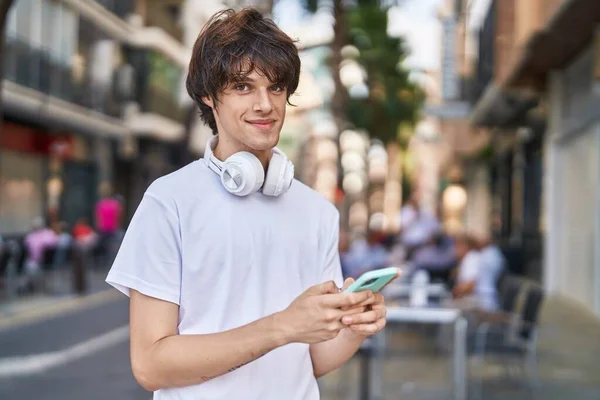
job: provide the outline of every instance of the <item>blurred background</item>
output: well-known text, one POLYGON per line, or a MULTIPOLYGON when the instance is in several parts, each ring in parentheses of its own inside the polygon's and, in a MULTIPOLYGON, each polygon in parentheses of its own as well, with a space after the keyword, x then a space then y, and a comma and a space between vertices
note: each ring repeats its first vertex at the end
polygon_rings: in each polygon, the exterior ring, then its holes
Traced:
POLYGON ((319 380, 323 399, 600 399, 600 161, 600 1, 589 0, 0 0, 1 69, 0 136, 0 399, 151 399, 131 375, 128 352, 127 301, 103 281, 121 238, 148 184, 200 157, 211 132, 202 122, 183 85, 194 39, 212 14, 224 8, 253 6, 270 17, 297 42, 302 61, 301 81, 281 134, 280 146, 296 164, 297 178, 321 193, 341 210, 340 249, 345 276, 357 276, 370 269, 399 264, 406 274, 387 291, 390 318, 385 332, 368 342, 346 366, 319 380))

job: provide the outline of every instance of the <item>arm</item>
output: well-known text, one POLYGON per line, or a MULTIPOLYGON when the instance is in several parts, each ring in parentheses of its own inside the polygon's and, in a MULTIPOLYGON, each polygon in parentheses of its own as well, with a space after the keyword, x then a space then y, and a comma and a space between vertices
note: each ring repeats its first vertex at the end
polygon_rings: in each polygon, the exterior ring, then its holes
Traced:
POLYGON ((459 298, 464 297, 474 292, 474 290, 476 285, 476 281, 472 280, 474 281, 461 282, 456 285, 453 289, 452 291, 453 295, 455 298, 459 298))
MULTIPOLYGON (((384 296, 380 293, 375 293, 371 304, 360 304, 354 308, 355 314, 347 315, 342 318, 342 322, 346 328, 341 330, 339 334, 333 339, 323 342, 310 345, 310 352, 313 365, 314 375, 318 378, 340 367, 353 356, 360 347, 366 337, 374 335, 383 329, 386 323, 386 310, 384 302, 384 296)), ((345 281, 344 288, 348 287, 354 281, 351 277, 345 281)))
POLYGON ((272 350, 287 343, 284 333, 277 323, 277 315, 272 315, 235 329, 214 334, 194 335, 177 335, 177 328, 179 307, 175 304, 146 296, 132 289, 130 306, 131 352, 132 367, 135 378, 145 389, 152 391, 167 387, 187 386, 201 383, 234 370, 258 358, 272 350))
POLYGON ((343 316, 356 313, 353 307, 362 304, 370 304, 373 298, 367 292, 348 294, 330 294, 335 285, 332 281, 310 288, 300 296, 285 310, 238 328, 219 333, 198 335, 178 335, 177 330, 179 308, 176 304, 146 296, 134 290, 131 291, 130 316, 132 368, 136 379, 145 389, 153 391, 161 388, 187 386, 202 383, 225 374, 253 361, 277 347, 293 342, 314 343, 328 340, 336 335, 343 326, 340 321, 343 316), (342 311, 341 307, 348 307, 348 311, 342 311))
POLYGON ((351 329, 347 328, 340 331, 339 335, 335 338, 328 341, 310 345, 310 353, 312 361, 314 374, 317 379, 340 367, 354 355, 365 339, 365 336, 354 332, 351 329))
POLYGON ((480 272, 480 258, 472 255, 467 254, 459 266, 456 284, 452 291, 454 297, 459 298, 464 297, 474 292, 477 284, 477 280, 480 272))

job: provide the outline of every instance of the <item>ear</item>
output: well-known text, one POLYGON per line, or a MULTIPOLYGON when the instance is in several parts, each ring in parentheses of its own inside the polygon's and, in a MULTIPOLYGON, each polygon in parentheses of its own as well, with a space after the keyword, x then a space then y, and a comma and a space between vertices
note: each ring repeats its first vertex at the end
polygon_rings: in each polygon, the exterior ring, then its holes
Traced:
POLYGON ((212 99, 208 96, 201 98, 202 102, 209 106, 210 107, 214 110, 214 103, 212 99))

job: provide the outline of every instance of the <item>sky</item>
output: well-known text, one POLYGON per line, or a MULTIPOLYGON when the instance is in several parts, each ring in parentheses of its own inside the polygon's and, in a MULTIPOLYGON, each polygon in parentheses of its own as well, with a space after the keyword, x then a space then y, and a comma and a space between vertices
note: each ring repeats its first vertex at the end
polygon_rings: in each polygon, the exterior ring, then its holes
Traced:
MULTIPOLYGON (((440 59, 441 28, 436 16, 436 12, 441 0, 405 0, 404 4, 390 9, 389 14, 388 33, 393 36, 404 35, 412 55, 405 61, 406 67, 418 69, 439 69, 440 59)), ((288 28, 294 31, 293 27, 311 18, 303 10, 300 0, 279 0, 275 9, 275 20, 284 30, 288 28)), ((327 23, 325 18, 322 23, 327 23)))
POLYGON ((406 40, 411 54, 405 62, 406 67, 418 69, 436 70, 440 68, 441 46, 441 27, 436 15, 441 0, 408 0, 403 5, 391 8, 388 17, 388 33, 392 36, 403 36, 406 40))

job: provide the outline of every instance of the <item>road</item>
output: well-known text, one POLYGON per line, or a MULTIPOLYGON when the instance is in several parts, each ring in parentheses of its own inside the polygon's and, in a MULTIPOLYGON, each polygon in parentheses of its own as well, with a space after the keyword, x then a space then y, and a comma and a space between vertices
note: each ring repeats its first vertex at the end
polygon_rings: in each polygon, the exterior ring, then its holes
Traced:
POLYGON ((153 396, 136 383, 131 372, 129 358, 129 344, 126 328, 128 317, 128 300, 123 296, 91 307, 84 307, 53 318, 6 329, 0 331, 0 400, 16 399, 75 400, 116 399, 149 400, 153 396))

